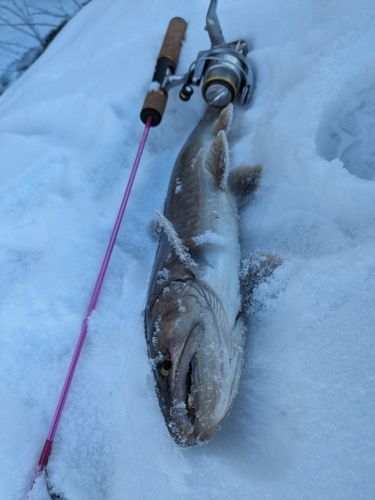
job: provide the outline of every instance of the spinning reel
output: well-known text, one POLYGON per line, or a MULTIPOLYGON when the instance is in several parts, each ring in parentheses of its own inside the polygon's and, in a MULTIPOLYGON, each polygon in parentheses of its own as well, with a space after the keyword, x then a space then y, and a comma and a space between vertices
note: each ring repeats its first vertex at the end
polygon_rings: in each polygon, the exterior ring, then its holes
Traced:
POLYGON ((181 86, 179 96, 184 101, 189 101, 194 91, 194 87, 201 87, 202 96, 208 105, 219 108, 223 108, 231 102, 236 102, 242 105, 248 104, 252 97, 254 85, 254 78, 252 69, 247 56, 249 50, 246 42, 243 39, 226 44, 217 15, 217 6, 218 0, 211 0, 207 14, 205 28, 208 32, 211 43, 211 48, 200 52, 186 74, 180 75, 175 74, 182 45, 187 27, 187 23, 181 18, 177 17, 171 20, 161 48, 150 88, 145 100, 141 113, 141 120, 145 123, 151 117, 151 125, 156 126, 160 123, 166 106, 169 90, 175 87, 181 86))

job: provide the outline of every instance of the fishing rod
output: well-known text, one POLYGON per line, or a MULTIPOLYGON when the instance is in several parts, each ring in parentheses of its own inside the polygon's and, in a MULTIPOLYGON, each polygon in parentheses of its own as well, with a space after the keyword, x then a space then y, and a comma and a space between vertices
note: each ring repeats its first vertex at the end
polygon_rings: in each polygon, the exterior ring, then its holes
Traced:
POLYGON ((188 101, 194 92, 193 87, 201 87, 202 96, 208 105, 220 108, 227 106, 232 101, 243 105, 249 103, 252 96, 254 84, 253 72, 247 56, 249 50, 245 40, 239 40, 229 43, 225 41, 217 15, 218 0, 211 0, 206 17, 206 27, 211 43, 210 49, 199 52, 196 59, 190 66, 187 72, 181 75, 175 75, 187 27, 186 21, 179 17, 173 18, 169 23, 157 60, 152 81, 144 101, 140 117, 145 126, 110 238, 81 327, 80 333, 75 348, 48 433, 42 450, 30 492, 37 478, 44 470, 48 463, 54 440, 75 372, 87 334, 89 319, 97 304, 116 240, 126 209, 136 175, 151 127, 157 127, 161 122, 167 105, 169 90, 180 85, 179 97, 184 101, 188 101))

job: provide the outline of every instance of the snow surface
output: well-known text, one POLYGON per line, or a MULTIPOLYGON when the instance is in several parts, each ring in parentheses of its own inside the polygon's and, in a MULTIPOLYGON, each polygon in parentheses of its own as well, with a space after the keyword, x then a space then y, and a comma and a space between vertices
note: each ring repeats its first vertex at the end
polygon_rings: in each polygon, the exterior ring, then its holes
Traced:
MULTIPOLYGON (((252 107, 237 113, 230 140, 232 164, 263 164, 262 182, 253 201, 241 215, 244 257, 257 250, 276 252, 285 262, 257 291, 240 390, 233 412, 209 444, 193 449, 180 449, 171 441, 158 407, 144 341, 142 311, 156 246, 147 236, 147 225, 156 207, 161 210, 171 169, 179 150, 205 106, 197 93, 187 106, 173 93, 162 125, 152 131, 98 307, 90 323, 89 334, 47 468, 52 485, 67 500, 180 499, 375 499, 375 307, 375 232, 374 83, 375 10, 373 0, 262 0, 220 1, 219 12, 226 38, 245 37, 253 41, 258 83, 252 107)), ((138 116, 166 24, 173 15, 183 15, 190 23, 180 67, 185 68, 209 41, 203 27, 207 2, 94 0, 69 23, 34 66, 0 98, 0 225, 0 296, 0 499, 22 499, 30 483, 60 391, 142 129, 138 116)), ((32 500, 49 498, 41 480, 30 495, 32 500)))

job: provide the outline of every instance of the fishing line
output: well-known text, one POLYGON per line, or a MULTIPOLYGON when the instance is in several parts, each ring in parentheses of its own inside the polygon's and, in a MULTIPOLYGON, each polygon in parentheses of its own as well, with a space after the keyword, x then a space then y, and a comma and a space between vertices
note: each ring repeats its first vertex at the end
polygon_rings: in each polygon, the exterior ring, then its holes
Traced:
POLYGON ((129 199, 136 175, 152 123, 152 119, 150 116, 146 122, 139 146, 137 152, 123 196, 108 245, 95 284, 82 324, 81 329, 64 383, 46 439, 41 453, 32 487, 38 476, 42 473, 46 466, 51 453, 54 440, 70 388, 71 384, 81 353, 87 334, 89 318, 96 307, 111 257, 121 224, 129 199))

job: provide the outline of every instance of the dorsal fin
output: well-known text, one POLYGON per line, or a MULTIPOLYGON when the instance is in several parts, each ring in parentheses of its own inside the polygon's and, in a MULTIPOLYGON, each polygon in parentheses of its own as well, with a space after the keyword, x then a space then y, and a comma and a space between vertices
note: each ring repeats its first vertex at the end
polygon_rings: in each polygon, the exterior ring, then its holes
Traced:
POLYGON ((230 103, 221 111, 219 116, 215 121, 213 126, 214 134, 217 135, 219 131, 223 131, 228 132, 230 128, 233 117, 233 105, 234 104, 230 103))
POLYGON ((229 159, 229 147, 225 132, 222 130, 219 131, 210 148, 205 159, 205 166, 214 176, 217 182, 217 186, 221 189, 225 190, 227 186, 227 182, 230 164, 229 159))
POLYGON ((156 215, 160 224, 166 235, 170 244, 173 248, 176 254, 179 259, 188 269, 192 270, 197 269, 198 266, 194 260, 191 256, 189 250, 179 236, 176 231, 172 223, 161 213, 157 210, 155 210, 156 215))

